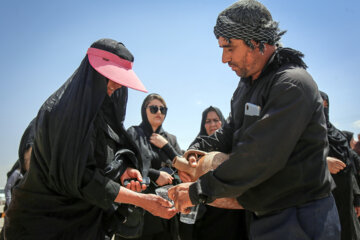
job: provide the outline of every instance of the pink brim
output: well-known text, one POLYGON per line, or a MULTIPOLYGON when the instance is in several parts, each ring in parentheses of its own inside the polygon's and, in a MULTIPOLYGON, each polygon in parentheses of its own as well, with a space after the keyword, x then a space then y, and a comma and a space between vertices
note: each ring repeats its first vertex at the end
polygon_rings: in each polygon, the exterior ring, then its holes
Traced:
POLYGON ((89 61, 92 67, 98 72, 102 75, 111 80, 123 86, 127 87, 144 92, 148 92, 145 87, 132 69, 132 62, 123 59, 116 55, 106 51, 99 49, 93 48, 89 48, 87 53, 88 55, 89 61))

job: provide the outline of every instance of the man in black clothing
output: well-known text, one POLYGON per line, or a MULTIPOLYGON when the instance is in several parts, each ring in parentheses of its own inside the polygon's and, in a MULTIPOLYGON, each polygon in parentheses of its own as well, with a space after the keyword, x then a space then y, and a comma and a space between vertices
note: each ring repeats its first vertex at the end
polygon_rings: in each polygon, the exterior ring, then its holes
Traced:
POLYGON ((264 5, 254 0, 244 0, 237 2, 222 12, 218 17, 214 32, 223 51, 222 62, 228 64, 241 79, 231 101, 231 112, 224 127, 208 137, 197 138, 189 148, 230 153, 230 157, 216 169, 207 173, 194 183, 183 183, 169 190, 169 197, 175 201, 175 207, 184 213, 188 207, 201 203, 217 206, 231 205, 235 208, 240 205, 252 213, 252 218, 249 235, 251 239, 340 239, 340 228, 336 205, 331 194, 332 182, 326 163, 326 156, 328 143, 326 137, 326 127, 321 98, 316 84, 306 70, 306 65, 302 60, 303 54, 293 49, 277 47, 279 39, 284 33, 279 30, 278 23, 273 21, 271 15, 264 5))

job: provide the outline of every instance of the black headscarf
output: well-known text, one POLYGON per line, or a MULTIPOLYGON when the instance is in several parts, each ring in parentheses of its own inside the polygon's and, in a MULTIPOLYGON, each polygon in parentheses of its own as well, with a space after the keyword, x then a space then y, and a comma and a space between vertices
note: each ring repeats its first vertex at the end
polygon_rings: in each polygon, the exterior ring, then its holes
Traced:
POLYGON ((349 145, 347 140, 345 136, 342 131, 341 131, 331 124, 331 123, 329 119, 329 99, 327 94, 323 92, 320 91, 321 96, 324 102, 324 112, 326 120, 327 128, 327 132, 329 144, 329 151, 328 156, 337 158, 344 162, 348 167, 351 163, 349 159, 349 145))
POLYGON ((18 152, 20 168, 21 168, 21 173, 23 174, 26 172, 24 159, 24 155, 25 153, 29 148, 33 146, 33 144, 35 137, 35 123, 36 119, 34 118, 30 123, 23 134, 22 138, 21 139, 18 152))
POLYGON ((23 175, 26 171, 24 167, 24 155, 26 151, 27 150, 31 147, 32 147, 34 141, 35 135, 35 128, 34 130, 35 124, 35 118, 34 118, 25 130, 20 141, 18 152, 18 159, 7 174, 8 179, 12 173, 18 168, 23 175))
MULTIPOLYGON (((35 136, 30 169, 23 180, 14 191, 14 200, 8 210, 7 219, 5 223, 6 238, 18 239, 25 235, 30 239, 39 239, 39 235, 47 239, 67 239, 71 236, 80 239, 103 239, 104 233, 102 218, 104 210, 111 207, 120 188, 119 184, 105 176, 104 169, 98 166, 96 151, 103 142, 106 147, 106 139, 99 139, 97 134, 101 131, 98 121, 103 115, 107 116, 106 107, 111 104, 113 112, 111 117, 115 120, 109 123, 113 127, 123 129, 123 122, 125 117, 128 89, 124 86, 114 91, 111 97, 107 97, 107 85, 108 79, 97 72, 90 64, 86 54, 78 68, 68 80, 53 94, 49 97, 41 107, 36 118, 35 127, 35 136)), ((90 46, 107 51, 119 56, 116 51, 120 43, 111 39, 101 39, 90 46)), ((120 57, 130 61, 134 60, 132 58, 120 57)), ((100 159, 101 162, 107 159, 100 159)))
POLYGON ((265 48, 265 43, 273 45, 279 41, 281 37, 286 31, 280 31, 278 22, 273 21, 271 14, 265 6, 258 1, 250 0, 242 0, 234 3, 219 14, 214 31, 216 38, 223 37, 229 41, 231 39, 242 39, 247 45, 253 49, 256 48, 251 41, 252 39, 259 44, 259 48, 262 53, 265 48))
POLYGON ((210 106, 204 110, 202 114, 202 118, 201 122, 200 131, 198 135, 198 136, 203 135, 207 136, 208 135, 205 128, 205 124, 207 116, 208 113, 212 111, 216 112, 219 118, 222 123, 221 128, 225 123, 225 118, 224 118, 222 113, 219 108, 212 106, 210 106))
MULTIPOLYGON (((102 104, 107 93, 107 79, 96 71, 89 63, 88 57, 86 55, 79 67, 71 77, 64 83, 62 87, 51 96, 47 100, 42 106, 38 114, 36 126, 35 150, 34 154, 39 164, 48 178, 48 184, 50 188, 55 190, 60 193, 80 198, 82 197, 81 190, 82 182, 87 160, 91 151, 91 139, 94 129, 94 120, 102 104)), ((121 87, 113 93, 112 98, 118 123, 123 124, 125 116, 128 91, 127 87, 121 87)), ((107 49, 104 48, 101 40, 94 43, 91 47, 103 49, 116 54, 111 48, 107 49)), ((119 43, 113 40, 107 39, 107 45, 115 45, 119 43)))
MULTIPOLYGON (((140 125, 141 128, 143 129, 146 136, 149 139, 152 134, 152 133, 157 133, 164 136, 165 133, 161 125, 154 131, 156 132, 154 132, 152 127, 149 121, 148 120, 146 110, 147 99, 148 99, 153 96, 159 96, 158 94, 154 93, 150 94, 144 99, 144 100, 141 107, 141 111, 142 121, 140 125)), ((166 116, 165 114, 164 118, 164 120, 166 116)))
POLYGON ((342 131, 349 143, 350 145, 350 143, 353 138, 354 133, 349 131, 344 130, 342 131))

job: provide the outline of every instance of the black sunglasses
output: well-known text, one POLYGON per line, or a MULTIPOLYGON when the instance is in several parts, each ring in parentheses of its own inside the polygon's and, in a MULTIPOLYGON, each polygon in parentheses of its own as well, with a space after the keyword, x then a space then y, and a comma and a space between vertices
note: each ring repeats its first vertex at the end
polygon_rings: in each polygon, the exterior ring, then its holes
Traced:
POLYGON ((147 107, 149 108, 151 113, 154 114, 156 114, 160 108, 160 110, 161 114, 165 115, 167 112, 167 108, 162 106, 159 107, 155 105, 152 105, 147 107))

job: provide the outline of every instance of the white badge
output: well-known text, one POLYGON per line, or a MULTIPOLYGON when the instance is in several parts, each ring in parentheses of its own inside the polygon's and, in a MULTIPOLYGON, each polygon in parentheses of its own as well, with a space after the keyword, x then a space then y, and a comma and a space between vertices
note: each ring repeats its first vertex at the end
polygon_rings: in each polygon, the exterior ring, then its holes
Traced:
POLYGON ((257 105, 250 103, 246 103, 245 106, 245 115, 250 116, 259 116, 260 114, 261 107, 257 105))

